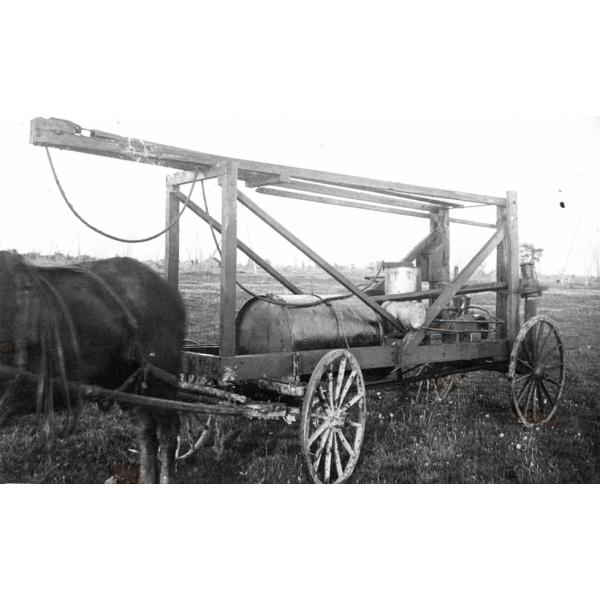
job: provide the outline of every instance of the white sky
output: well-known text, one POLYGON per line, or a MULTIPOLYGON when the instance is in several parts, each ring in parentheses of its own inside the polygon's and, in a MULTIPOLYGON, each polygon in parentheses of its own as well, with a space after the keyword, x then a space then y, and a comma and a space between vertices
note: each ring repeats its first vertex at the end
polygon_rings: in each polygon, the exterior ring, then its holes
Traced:
MULTIPOLYGON (((0 227, 0 248, 105 256, 128 253, 141 259, 162 257, 164 240, 127 248, 83 228, 66 209, 54 186, 43 150, 28 144, 28 121, 37 116, 69 118, 83 126, 214 153, 478 193, 502 195, 511 188, 519 193, 520 238, 545 249, 541 271, 561 272, 574 239, 567 271, 583 274, 592 272, 600 234, 600 119, 547 116, 548 101, 559 96, 558 115, 570 106, 559 94, 575 91, 573 76, 581 75, 581 64, 567 62, 564 45, 546 52, 551 68, 540 62, 538 53, 527 57, 515 43, 529 44, 527 22, 537 16, 520 10, 518 21, 506 13, 493 15, 495 29, 484 13, 482 28, 463 25, 472 39, 447 31, 445 18, 454 14, 443 6, 435 14, 394 11, 386 20, 378 10, 367 13, 346 2, 342 13, 327 5, 311 15, 308 2, 301 12, 262 11, 228 3, 199 8, 178 21, 177 33, 169 32, 163 12, 146 3, 143 12, 118 3, 118 11, 78 12, 76 7, 62 13, 38 4, 32 20, 27 3, 12 10, 14 19, 5 22, 4 41, 6 95, 3 99, 1 155, 4 172, 0 227), (434 46, 400 24, 412 20, 428 19, 428 32, 440 42, 434 46), (523 106, 528 117, 490 117, 481 113, 482 106, 500 114, 534 98, 523 106), (435 116, 441 109, 457 112, 458 117, 435 116), (485 59, 478 50, 487 43, 485 59), (504 83, 512 75, 512 88, 504 83)), ((79 211, 95 225, 122 237, 144 237, 164 226, 164 179, 167 169, 54 150, 55 163, 67 193, 79 211)), ((256 195, 258 202, 331 262, 364 264, 400 258, 427 230, 427 221, 256 195)), ((300 263, 304 258, 242 210, 239 237, 277 263, 300 263)), ((588 20, 572 25, 563 13, 547 11, 544 33, 550 43, 559 28, 563 41, 570 30, 569 47, 584 50, 594 31, 588 20)), ((212 253, 209 229, 191 214, 182 221, 181 258, 212 253)), ((452 264, 463 265, 492 231, 453 226, 452 264)), ((209 188, 212 213, 219 216, 218 189, 209 188)), ((456 217, 484 218, 489 209, 471 209, 456 217)))

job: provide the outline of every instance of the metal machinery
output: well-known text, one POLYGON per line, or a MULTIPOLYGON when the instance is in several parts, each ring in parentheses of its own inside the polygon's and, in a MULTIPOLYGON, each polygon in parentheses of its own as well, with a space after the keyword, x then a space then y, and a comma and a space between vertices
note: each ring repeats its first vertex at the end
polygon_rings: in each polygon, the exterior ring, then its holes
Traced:
MULTIPOLYGON (((393 385, 478 370, 506 372, 512 384, 512 409, 525 427, 553 420, 565 384, 564 349, 555 323, 536 313, 541 293, 533 265, 522 265, 520 274, 516 192, 508 192, 506 197, 486 196, 238 159, 192 151, 83 128, 63 119, 33 119, 30 138, 33 144, 158 165, 179 170, 167 176, 166 199, 167 223, 174 220, 182 203, 221 234, 222 249, 218 346, 186 345, 182 353, 181 401, 169 406, 191 415, 221 414, 300 421, 300 440, 309 476, 315 482, 343 482, 351 476, 358 460, 366 428, 366 385, 393 385), (387 265, 388 290, 383 279, 374 279, 366 289, 358 287, 276 220, 238 188, 239 181, 259 193, 320 203, 428 219, 431 233, 397 263, 387 265), (237 239, 237 204, 243 205, 347 289, 349 296, 330 299, 309 295, 237 239), (238 248, 288 290, 290 295, 253 298, 236 314, 236 255, 238 248), (459 274, 451 278, 449 261, 450 227, 454 223, 491 229, 491 236, 459 274), (220 223, 179 191, 183 184, 217 177, 223 193, 220 223), (454 211, 479 204, 496 207, 496 223, 486 223, 457 218, 454 211), (468 284, 478 267, 495 249, 497 253, 497 281, 485 284, 468 284), (389 278, 412 268, 417 284, 408 291, 390 291, 389 278), (496 293, 496 315, 471 307, 471 296, 484 292, 496 293), (520 297, 525 299, 525 324, 520 328, 520 297)), ((166 233, 165 275, 171 286, 178 287, 179 259, 179 230, 177 224, 166 233)), ((187 456, 201 445, 204 433, 201 429, 196 439, 190 432, 187 456)), ((147 398, 137 401, 168 408, 166 400, 147 398)))

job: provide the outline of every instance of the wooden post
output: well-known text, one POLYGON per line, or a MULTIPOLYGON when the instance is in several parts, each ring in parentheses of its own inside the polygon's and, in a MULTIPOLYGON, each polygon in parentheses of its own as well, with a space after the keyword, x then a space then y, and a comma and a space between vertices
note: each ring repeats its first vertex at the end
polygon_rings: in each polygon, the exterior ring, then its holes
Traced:
MULTIPOLYGON (((164 265, 165 277, 169 285, 176 290, 178 289, 179 273, 179 221, 165 234, 165 258, 164 265)), ((166 226, 170 225, 177 217, 179 210, 179 202, 175 194, 179 187, 167 185, 166 192, 166 226)))
POLYGON ((501 339, 508 339, 512 344, 515 339, 520 325, 519 318, 519 249, 517 203, 517 192, 508 192, 505 206, 497 206, 497 219, 499 224, 504 220, 506 232, 504 240, 497 248, 497 281, 507 283, 507 290, 498 292, 496 299, 496 316, 505 323, 498 324, 498 334, 501 339))
POLYGON ((222 189, 222 247, 221 270, 220 303, 220 356, 234 356, 236 349, 235 320, 236 312, 236 282, 237 248, 237 165, 230 160, 227 165, 225 174, 218 179, 222 189))
POLYGON ((508 285, 507 296, 507 336, 511 343, 514 343, 520 326, 519 311, 519 296, 520 258, 518 227, 517 193, 510 190, 507 194, 506 210, 507 208, 507 222, 506 220, 507 233, 505 238, 507 241, 507 281, 508 285))

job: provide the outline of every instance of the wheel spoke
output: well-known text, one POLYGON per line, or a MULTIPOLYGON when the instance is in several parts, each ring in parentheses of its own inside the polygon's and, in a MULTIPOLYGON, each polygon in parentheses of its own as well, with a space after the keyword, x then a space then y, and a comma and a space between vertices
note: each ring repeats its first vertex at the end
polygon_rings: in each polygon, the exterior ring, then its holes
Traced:
POLYGON ((339 399, 344 377, 347 359, 344 355, 340 362, 336 384, 335 391, 334 400, 334 404, 337 404, 339 399))
POLYGON ((343 408, 343 411, 346 412, 359 401, 364 397, 362 393, 360 392, 354 396, 343 408))
POLYGON ((316 473, 318 469, 325 446, 331 434, 331 431, 329 431, 323 435, 314 456, 313 467, 316 473))
POLYGON ((333 373, 330 365, 327 375, 328 379, 327 386, 328 384, 327 392, 327 396, 330 408, 333 410, 334 409, 333 388, 333 373))
POLYGON ((526 389, 530 386, 532 381, 531 377, 529 377, 529 381, 526 382, 519 391, 516 396, 515 400, 515 404, 520 407, 520 401, 526 389))
POLYGON ((325 454, 324 473, 324 482, 327 483, 330 481, 331 466, 332 450, 332 445, 333 433, 330 431, 327 442, 325 454))
POLYGON ((542 390, 553 408, 556 404, 549 391, 542 380, 542 381, 539 382, 542 390))
POLYGON ((513 379, 513 382, 515 385, 520 381, 524 379, 527 379, 531 377, 531 373, 524 375, 515 379, 513 379))
POLYGON ((519 358, 516 359, 516 361, 521 363, 525 365, 532 371, 534 370, 534 368, 530 363, 519 358))
POLYGON ((327 400, 323 389, 321 384, 320 384, 316 386, 317 395, 323 404, 327 404, 327 400))
POLYGON ((543 377, 544 381, 548 381, 553 384, 560 388, 560 383, 554 379, 546 375, 543 377))
POLYGON ((349 443, 342 431, 336 431, 337 434, 341 443, 351 457, 355 457, 355 452, 349 443))
POLYGON ((356 377, 358 371, 353 370, 350 374, 343 388, 339 398, 338 407, 342 408, 341 407, 349 390, 353 383, 356 377))
POLYGON ((540 364, 543 364, 545 361, 552 353, 555 349, 560 348, 560 343, 557 341, 554 345, 547 350, 541 357, 539 361, 540 364))
POLYGON ((527 393, 526 400, 524 407, 524 409, 522 412, 523 418, 527 421, 528 421, 527 416, 527 411, 529 406, 529 402, 534 388, 534 381, 533 379, 530 383, 529 389, 527 393))
POLYGON ((335 464, 335 467, 338 474, 338 480, 343 477, 343 469, 341 460, 338 447, 338 436, 333 434, 333 448, 335 464))
POLYGON ((308 447, 310 448, 317 438, 319 438, 330 426, 329 422, 327 421, 326 421, 319 427, 317 429, 310 437, 308 441, 308 447))
POLYGON ((532 421, 534 424, 537 420, 537 413, 538 409, 537 404, 538 404, 537 389, 537 382, 534 383, 532 395, 533 413, 532 421))

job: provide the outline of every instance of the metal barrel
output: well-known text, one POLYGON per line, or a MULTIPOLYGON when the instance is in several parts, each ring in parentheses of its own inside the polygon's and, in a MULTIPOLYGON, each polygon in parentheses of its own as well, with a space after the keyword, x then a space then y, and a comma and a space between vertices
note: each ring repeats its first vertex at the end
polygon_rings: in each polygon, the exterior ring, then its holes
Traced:
POLYGON ((382 345, 384 338, 383 327, 379 316, 367 306, 355 297, 335 298, 320 297, 315 295, 281 295, 265 297, 254 297, 244 304, 238 313, 236 320, 237 354, 255 354, 382 345))

